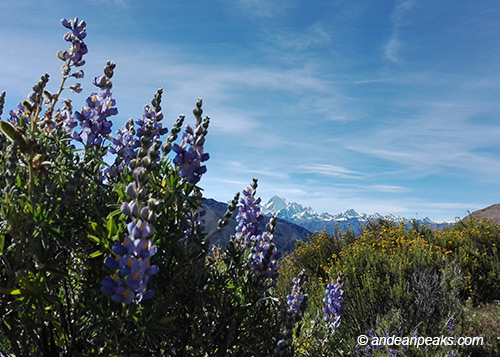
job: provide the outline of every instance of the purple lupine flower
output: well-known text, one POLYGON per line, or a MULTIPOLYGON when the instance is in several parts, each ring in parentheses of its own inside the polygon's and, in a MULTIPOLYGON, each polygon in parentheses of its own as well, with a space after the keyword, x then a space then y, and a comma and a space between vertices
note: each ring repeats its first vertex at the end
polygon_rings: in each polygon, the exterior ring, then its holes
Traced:
POLYGON ((74 130, 72 138, 85 144, 85 146, 100 145, 105 137, 111 133, 112 122, 107 120, 109 117, 117 114, 118 112, 117 108, 115 107, 116 103, 112 96, 110 89, 111 87, 109 77, 107 83, 96 82, 97 76, 94 82, 100 89, 97 93, 93 93, 87 98, 85 108, 84 106, 80 112, 75 112, 75 117, 80 123, 82 129, 79 134, 74 130))
POLYGON ((187 124, 180 145, 175 143, 172 148, 176 155, 173 161, 175 165, 179 167, 179 174, 187 181, 193 184, 195 184, 199 182, 202 176, 207 170, 206 166, 201 164, 209 159, 209 154, 204 152, 203 143, 204 145, 204 137, 196 134, 197 133, 187 124))
POLYGON ((105 170, 109 177, 116 177, 118 174, 123 172, 123 168, 129 165, 131 161, 137 157, 134 145, 135 141, 134 135, 135 135, 134 123, 131 118, 121 129, 116 132, 116 137, 111 139, 111 141, 114 146, 109 146, 109 152, 116 155, 115 161, 109 168, 105 170))
POLYGON ((455 329, 455 322, 454 318, 450 318, 448 322, 448 330, 453 332, 455 329))
POLYGON ((71 137, 72 131, 79 124, 74 120, 72 104, 70 99, 64 100, 65 106, 61 109, 57 109, 54 115, 54 120, 58 123, 58 127, 67 137, 71 137))
POLYGON ((186 221, 183 225, 184 231, 184 235, 182 239, 183 242, 187 242, 191 236, 198 233, 202 233, 205 228, 205 221, 202 217, 206 215, 206 210, 200 206, 199 208, 193 211, 188 212, 184 219, 186 221))
POLYGON ((241 206, 239 206, 236 218, 238 224, 236 228, 236 240, 245 247, 249 247, 253 237, 254 239, 258 234, 258 224, 264 218, 260 213, 260 209, 259 205, 262 199, 258 198, 255 198, 256 188, 256 181, 253 181, 252 186, 247 188, 243 191, 243 196, 240 200, 241 206))
POLYGON ((152 133, 150 139, 150 143, 153 143, 154 139, 159 137, 167 133, 168 129, 163 127, 161 120, 163 119, 163 115, 160 111, 150 107, 148 104, 144 108, 144 113, 141 119, 137 120, 136 122, 138 125, 137 134, 137 138, 134 143, 134 147, 137 148, 141 146, 141 138, 143 135, 144 130, 146 130, 146 126, 150 125, 152 133))
POLYGON ((17 126, 21 126, 24 124, 23 123, 28 126, 30 121, 30 117, 21 103, 17 104, 17 109, 11 110, 10 109, 9 114, 10 118, 8 120, 13 124, 17 126))
POLYGON ((115 242, 112 247, 113 257, 109 257, 104 261, 107 267, 115 271, 114 279, 107 278, 102 281, 102 292, 110 297, 116 302, 130 303, 135 299, 140 300, 150 298, 155 294, 153 290, 147 288, 147 284, 151 276, 159 272, 159 268, 155 265, 151 265, 150 259, 157 253, 157 248, 150 238, 155 232, 153 225, 155 218, 154 208, 155 204, 154 200, 149 200, 145 205, 138 199, 143 195, 139 192, 144 190, 143 184, 147 181, 147 172, 144 167, 140 166, 134 169, 133 174, 136 181, 129 184, 125 190, 131 201, 122 203, 121 212, 130 219, 127 225, 128 234, 121 243, 115 242), (131 292, 132 297, 128 297, 131 292))
POLYGON ((371 346, 369 345, 367 345, 365 349, 365 351, 367 355, 368 356, 372 356, 373 354, 373 350, 371 346))
POLYGON ((339 276, 336 283, 333 281, 327 285, 325 292, 326 296, 322 301, 326 304, 322 309, 325 315, 324 318, 327 324, 327 327, 333 328, 337 328, 340 324, 340 319, 344 311, 344 299, 345 297, 344 284, 339 276))
POLYGON ((279 259, 281 255, 277 250, 273 242, 273 234, 266 231, 254 237, 254 252, 252 255, 252 268, 257 271, 263 272, 267 280, 272 281, 278 278, 279 274, 277 271, 278 266, 277 266, 279 259))
POLYGON ((84 65, 85 61, 83 60, 83 56, 89 52, 86 45, 83 41, 86 36, 86 24, 84 20, 78 21, 80 20, 76 17, 70 20, 64 19, 61 20, 61 24, 69 30, 71 30, 64 35, 64 40, 71 43, 71 47, 69 52, 67 51, 59 53, 58 55, 61 60, 65 60, 70 59, 69 66, 79 67, 84 65))
POLYGON ((294 277, 292 280, 293 284, 291 293, 287 296, 287 300, 288 310, 286 310, 290 313, 296 313, 299 309, 306 295, 302 293, 302 288, 301 284, 302 282, 300 278, 294 277))
POLYGON ((398 350, 394 349, 390 349, 389 347, 388 352, 388 356, 397 356, 398 354, 398 350))
POLYGON ((119 277, 116 273, 112 278, 106 278, 103 280, 101 290, 105 295, 110 296, 113 301, 119 303, 130 304, 133 300, 135 296, 134 292, 128 289, 123 286, 119 277))

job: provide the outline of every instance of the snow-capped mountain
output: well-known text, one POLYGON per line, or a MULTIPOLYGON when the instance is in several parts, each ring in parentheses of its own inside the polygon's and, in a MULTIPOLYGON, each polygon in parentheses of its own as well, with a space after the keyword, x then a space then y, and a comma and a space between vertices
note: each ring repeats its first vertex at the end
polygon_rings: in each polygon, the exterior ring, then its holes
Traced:
MULTIPOLYGON (((375 221, 382 218, 388 220, 407 225, 411 224, 412 220, 391 215, 383 216, 377 213, 369 215, 364 213, 358 213, 353 209, 334 215, 327 213, 317 213, 310 207, 306 207, 294 202, 289 202, 285 199, 274 195, 267 203, 261 205, 261 212, 266 215, 277 215, 277 217, 299 225, 310 231, 322 231, 326 230, 332 234, 337 226, 341 230, 351 229, 357 234, 366 223, 370 221, 375 221)), ((442 224, 437 224, 427 217, 417 221, 417 223, 439 228, 442 228, 442 224)))

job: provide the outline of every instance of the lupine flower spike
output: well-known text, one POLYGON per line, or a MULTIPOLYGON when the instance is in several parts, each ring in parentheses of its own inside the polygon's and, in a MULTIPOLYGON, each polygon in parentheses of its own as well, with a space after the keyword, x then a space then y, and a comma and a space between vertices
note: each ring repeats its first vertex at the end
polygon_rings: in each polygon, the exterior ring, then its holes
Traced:
POLYGON ((307 295, 303 293, 302 288, 304 282, 305 272, 303 269, 296 278, 295 276, 292 280, 293 284, 291 293, 287 297, 288 313, 294 314, 300 311, 304 311, 306 306, 305 302, 307 295))
POLYGON ((204 152, 203 144, 204 144, 209 121, 208 116, 202 123, 201 119, 202 109, 201 110, 202 101, 200 98, 197 102, 193 112, 196 118, 196 126, 194 130, 188 125, 186 125, 184 134, 181 141, 180 145, 176 144, 173 145, 172 150, 177 154, 172 162, 179 168, 179 174, 188 182, 192 184, 197 184, 200 180, 202 175, 207 171, 206 166, 201 164, 209 159, 209 154, 204 152))
POLYGON ((237 243, 245 249, 250 247, 253 239, 258 235, 258 225, 261 220, 262 222, 263 217, 260 213, 260 209, 259 205, 261 201, 260 198, 256 198, 255 196, 258 185, 258 179, 253 178, 251 185, 244 190, 242 198, 240 200, 241 206, 239 206, 236 218, 238 224, 236 228, 235 241, 237 243))
POLYGON ((155 210, 157 201, 153 198, 147 199, 148 171, 154 167, 159 154, 160 144, 157 138, 152 139, 155 134, 153 130, 153 123, 147 122, 141 132, 139 139, 141 147, 137 149, 135 158, 130 161, 130 166, 134 180, 126 187, 126 193, 132 201, 122 203, 121 210, 124 215, 130 219, 127 225, 128 234, 122 243, 117 242, 111 247, 115 257, 108 257, 105 262, 107 266, 115 271, 113 278, 105 278, 102 284, 102 292, 111 297, 113 301, 128 304, 135 299, 139 301, 153 297, 154 291, 147 288, 147 284, 151 276, 157 273, 160 269, 155 265, 151 265, 150 258, 156 254, 157 249, 151 239, 155 231, 153 225, 156 220, 155 210))
POLYGON ((344 311, 344 301, 345 297, 344 284, 342 280, 342 273, 338 272, 340 273, 336 282, 332 281, 332 282, 328 284, 325 292, 326 296, 322 301, 326 304, 323 308, 324 315, 324 319, 328 328, 337 328, 340 324, 340 319, 344 311))
POLYGON ((256 271, 257 275, 264 276, 267 282, 271 284, 278 278, 279 274, 277 271, 279 259, 281 255, 276 248, 273 241, 273 235, 276 223, 276 217, 272 217, 270 221, 266 226, 266 231, 265 231, 253 238, 254 243, 253 254, 251 255, 252 263, 252 268, 256 271))
POLYGON ((75 117, 79 122, 82 129, 79 133, 73 130, 73 139, 81 142, 87 147, 101 145, 102 141, 111 133, 112 122, 107 119, 117 114, 116 102, 112 97, 111 91, 112 85, 111 79, 113 75, 113 71, 116 65, 109 60, 104 70, 104 75, 94 78, 93 84, 99 88, 98 93, 93 93, 87 98, 85 107, 79 112, 75 112, 75 117))

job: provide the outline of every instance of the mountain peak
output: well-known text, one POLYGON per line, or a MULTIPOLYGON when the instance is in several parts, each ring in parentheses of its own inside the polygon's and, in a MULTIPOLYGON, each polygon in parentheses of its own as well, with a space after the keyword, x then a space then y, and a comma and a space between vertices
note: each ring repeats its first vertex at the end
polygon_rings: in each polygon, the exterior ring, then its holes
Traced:
MULTIPOLYGON (((349 229, 357 233, 361 232, 361 227, 365 225, 367 222, 374 221, 381 218, 407 225, 411 221, 407 219, 398 219, 392 215, 382 216, 378 214, 367 215, 366 213, 359 213, 353 209, 349 209, 342 213, 336 215, 332 215, 328 213, 319 214, 310 207, 305 207, 295 202, 289 202, 285 199, 278 196, 273 196, 266 204, 261 205, 261 212, 265 215, 276 215, 280 218, 299 225, 310 231, 320 231, 327 230, 333 233, 336 229, 345 230, 349 229)), ((424 220, 419 220, 422 224, 429 225, 435 225, 427 216, 424 220)))
POLYGON ((344 216, 351 217, 358 217, 359 215, 359 214, 356 210, 352 209, 348 209, 350 210, 346 210, 343 214, 344 216))
POLYGON ((288 204, 286 200, 276 195, 272 196, 267 203, 268 204, 262 205, 264 206, 266 210, 275 212, 279 211, 283 209, 286 209, 288 204))

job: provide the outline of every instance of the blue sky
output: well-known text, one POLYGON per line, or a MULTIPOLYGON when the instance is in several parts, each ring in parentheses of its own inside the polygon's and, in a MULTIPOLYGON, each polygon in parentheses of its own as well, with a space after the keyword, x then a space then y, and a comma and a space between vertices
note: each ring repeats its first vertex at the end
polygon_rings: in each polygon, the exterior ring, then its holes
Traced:
POLYGON ((500 201, 500 5, 497 1, 418 0, 396 1, 340 1, 250 0, 176 1, 89 0, 85 1, 0 1, 0 90, 7 90, 7 111, 25 98, 32 86, 45 71, 51 74, 49 89, 56 89, 60 80, 57 50, 66 48, 59 19, 77 16, 87 22, 89 53, 86 57, 84 91, 73 103, 78 109, 92 89, 91 78, 100 75, 107 59, 117 62, 113 92, 119 111, 113 130, 120 128, 129 117, 140 118, 144 104, 149 103, 157 88, 164 88, 163 108, 166 125, 170 128, 179 114, 190 114, 197 97, 204 97, 204 113, 212 117, 206 149, 211 154, 207 173, 200 182, 206 196, 226 201, 249 184, 253 176, 259 178, 259 194, 265 201, 275 194, 322 212, 338 213, 354 207, 357 211, 450 221, 500 201))

